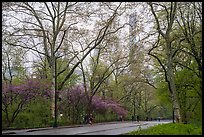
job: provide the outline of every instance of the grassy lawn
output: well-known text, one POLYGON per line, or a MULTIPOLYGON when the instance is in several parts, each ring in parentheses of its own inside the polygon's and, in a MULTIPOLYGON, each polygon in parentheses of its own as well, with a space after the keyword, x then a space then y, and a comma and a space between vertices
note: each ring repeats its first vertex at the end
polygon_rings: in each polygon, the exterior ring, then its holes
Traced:
POLYGON ((174 123, 171 123, 167 124, 163 124, 154 126, 147 129, 140 130, 136 131, 133 131, 126 134, 128 135, 202 135, 202 125, 198 126, 199 125, 189 124, 184 124, 174 123))

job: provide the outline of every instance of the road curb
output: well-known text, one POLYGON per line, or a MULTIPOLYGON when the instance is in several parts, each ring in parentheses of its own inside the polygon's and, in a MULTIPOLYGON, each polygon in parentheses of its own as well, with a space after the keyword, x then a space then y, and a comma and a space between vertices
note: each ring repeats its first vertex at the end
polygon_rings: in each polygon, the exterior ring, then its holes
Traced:
MULTIPOLYGON (((69 128, 76 127, 85 126, 83 125, 72 125, 70 126, 66 126, 52 127, 41 128, 31 129, 21 129, 26 131, 24 132, 31 132, 45 130, 58 129, 65 128, 69 128)), ((5 134, 16 134, 16 131, 2 131, 2 135, 5 134)))

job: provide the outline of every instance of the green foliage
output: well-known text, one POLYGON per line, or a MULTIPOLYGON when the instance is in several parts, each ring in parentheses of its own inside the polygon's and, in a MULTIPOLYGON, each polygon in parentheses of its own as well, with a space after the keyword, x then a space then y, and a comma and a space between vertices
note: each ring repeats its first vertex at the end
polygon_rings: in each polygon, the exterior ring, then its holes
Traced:
MULTIPOLYGON (((36 62, 36 64, 33 64, 34 69, 35 73, 36 76, 42 79, 46 79, 50 81, 51 81, 51 75, 49 65, 46 59, 43 63, 43 61, 36 62)), ((59 58, 58 60, 57 58, 57 65, 56 63, 57 67, 57 74, 60 74, 57 77, 58 89, 61 82, 62 84, 62 82, 66 76, 70 71, 70 67, 67 67, 67 60, 69 59, 63 59, 59 58)), ((80 80, 80 76, 78 74, 74 73, 73 73, 69 79, 67 80, 62 88, 66 88, 70 87, 74 85, 80 80)))
MULTIPOLYGON (((19 128, 17 129, 24 128, 31 128, 42 127, 53 126, 50 123, 51 119, 50 114, 51 114, 50 107, 50 101, 47 99, 39 98, 35 100, 33 100, 29 103, 25 109, 25 110, 20 113, 19 114, 16 118, 16 119, 13 124, 8 128, 19 128)), ((2 127, 3 129, 6 128, 5 114, 3 112, 2 119, 2 127)), ((15 105, 17 104, 12 104, 15 105)), ((11 114, 13 113, 8 113, 11 114)))
POLYGON ((161 82, 159 83, 158 83, 157 87, 158 87, 156 91, 156 96, 158 97, 160 104, 167 104, 165 105, 169 104, 167 105, 171 104, 171 97, 168 90, 168 86, 166 82, 161 82))
MULTIPOLYGON (((95 63, 97 62, 93 62, 93 64, 91 64, 91 72, 92 70, 91 81, 98 83, 96 82, 103 80, 110 72, 109 68, 108 68, 107 64, 103 63, 105 62, 100 61, 99 62, 95 63)), ((107 83, 107 80, 106 81, 107 83)))
MULTIPOLYGON (((30 120, 31 120, 30 117, 31 117, 29 113, 20 113, 22 114, 18 114, 20 115, 18 116, 13 124, 14 129, 15 127, 18 128, 28 128, 30 125, 32 127, 31 123, 32 124, 30 120)), ((36 122, 38 121, 36 121, 35 124, 38 124, 36 122)))
POLYGON ((117 114, 108 112, 103 113, 105 114, 96 113, 94 118, 94 122, 96 123, 101 122, 113 121, 117 121, 119 119, 117 114))
POLYGON ((38 99, 34 101, 30 104, 29 109, 29 110, 25 112, 28 113, 30 116, 32 122, 30 123, 34 123, 37 124, 32 126, 37 127, 35 126, 42 127, 50 125, 47 123, 51 120, 50 113, 51 113, 50 108, 50 100, 46 99, 38 99))
POLYGON ((194 72, 187 69, 182 69, 176 73, 176 79, 175 77, 177 90, 178 92, 178 96, 180 104, 182 114, 184 118, 184 122, 188 122, 193 121, 195 122, 195 120, 200 121, 202 118, 201 113, 202 115, 201 109, 202 111, 202 107, 198 92, 199 93, 200 90, 200 83, 199 79, 195 74, 194 72))
POLYGON ((162 124, 151 127, 147 129, 135 131, 129 132, 128 135, 202 135, 202 125, 188 124, 168 123, 170 124, 162 124))
POLYGON ((171 98, 170 94, 168 90, 168 86, 166 82, 161 82, 157 84, 156 95, 157 99, 156 97, 156 104, 158 104, 158 106, 154 111, 155 114, 160 115, 160 117, 168 118, 172 118, 172 107, 171 98))
MULTIPOLYGON (((64 70, 65 67, 66 69, 66 70, 60 74, 57 78, 58 88, 60 84, 62 81, 63 81, 66 76, 70 71, 70 67, 67 67, 67 61, 68 60, 59 58, 57 61, 57 73, 62 72, 60 71, 64 70)), ((74 86, 77 82, 78 81, 80 80, 80 76, 78 75, 79 74, 73 73, 70 78, 66 81, 63 87, 64 88, 66 88, 74 86)))

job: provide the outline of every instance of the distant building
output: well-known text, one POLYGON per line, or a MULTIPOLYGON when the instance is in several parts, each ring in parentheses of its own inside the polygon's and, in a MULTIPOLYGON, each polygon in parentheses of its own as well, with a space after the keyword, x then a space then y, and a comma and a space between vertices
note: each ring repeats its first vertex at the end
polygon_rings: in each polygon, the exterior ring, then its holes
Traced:
POLYGON ((133 13, 129 15, 129 25, 130 23, 129 32, 129 60, 131 63, 134 59, 136 47, 136 30, 135 32, 136 26, 136 13, 133 13))
POLYGON ((130 46, 132 46, 136 44, 136 31, 135 33, 136 25, 136 13, 132 13, 129 17, 129 21, 130 27, 129 28, 129 32, 130 46))

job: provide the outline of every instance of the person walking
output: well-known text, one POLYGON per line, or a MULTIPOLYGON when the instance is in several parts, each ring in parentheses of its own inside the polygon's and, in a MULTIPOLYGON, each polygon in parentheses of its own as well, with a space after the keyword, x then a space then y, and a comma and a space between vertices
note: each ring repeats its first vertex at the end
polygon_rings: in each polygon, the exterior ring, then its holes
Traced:
POLYGON ((139 116, 137 114, 137 122, 139 122, 139 116))
POLYGON ((93 117, 92 112, 89 117, 89 124, 91 124, 92 126, 93 121, 93 117))
POLYGON ((124 116, 120 115, 120 121, 123 121, 123 117, 124 116))
POLYGON ((135 116, 132 115, 132 121, 136 120, 135 119, 135 116))
POLYGON ((87 113, 84 117, 84 124, 88 124, 89 122, 88 116, 87 113))

